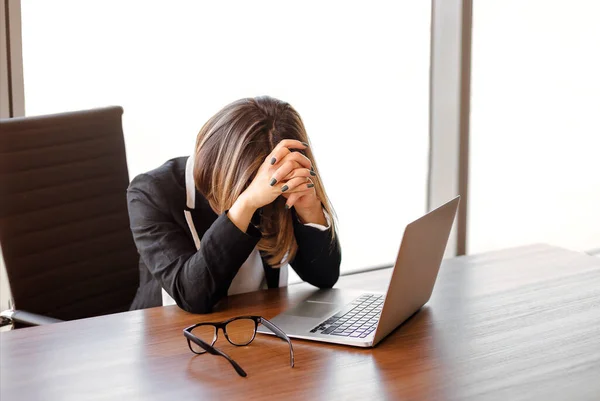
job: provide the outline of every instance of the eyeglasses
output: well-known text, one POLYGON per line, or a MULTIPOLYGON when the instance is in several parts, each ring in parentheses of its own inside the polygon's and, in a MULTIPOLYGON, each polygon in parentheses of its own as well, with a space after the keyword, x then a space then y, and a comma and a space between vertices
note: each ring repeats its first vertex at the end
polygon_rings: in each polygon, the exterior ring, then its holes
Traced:
POLYGON ((256 335, 258 324, 262 324, 277 336, 285 341, 289 344, 290 354, 290 365, 294 368, 294 358, 293 349, 290 338, 280 329, 275 325, 263 317, 257 316, 240 316, 221 322, 205 322, 193 325, 184 329, 183 333, 187 340, 190 350, 196 354, 203 354, 207 352, 213 355, 218 355, 227 359, 239 375, 243 377, 247 376, 246 372, 231 358, 226 354, 213 346, 217 340, 219 329, 222 329, 226 339, 233 345, 238 346, 245 346, 250 344, 254 339, 256 335))

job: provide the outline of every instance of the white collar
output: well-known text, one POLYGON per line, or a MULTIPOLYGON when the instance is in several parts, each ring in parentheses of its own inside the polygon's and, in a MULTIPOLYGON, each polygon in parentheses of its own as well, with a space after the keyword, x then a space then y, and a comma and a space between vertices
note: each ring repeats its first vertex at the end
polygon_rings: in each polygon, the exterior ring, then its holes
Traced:
POLYGON ((193 174, 194 170, 195 160, 195 155, 193 152, 189 157, 186 163, 185 175, 186 193, 186 204, 187 208, 191 209, 195 209, 195 197, 196 191, 193 174))

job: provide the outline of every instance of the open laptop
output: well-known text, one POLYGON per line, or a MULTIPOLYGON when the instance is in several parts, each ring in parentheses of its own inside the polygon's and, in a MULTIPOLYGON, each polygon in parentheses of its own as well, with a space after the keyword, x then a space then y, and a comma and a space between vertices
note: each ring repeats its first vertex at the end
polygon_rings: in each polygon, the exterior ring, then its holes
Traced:
MULTIPOLYGON (((299 304, 269 320, 285 332, 289 337, 361 347, 373 347, 397 327, 421 308, 430 299, 459 203, 460 196, 457 197, 406 226, 388 289, 386 294, 342 289, 329 289, 316 291, 299 304)), ((258 332, 272 335, 273 333, 260 326, 258 332)))

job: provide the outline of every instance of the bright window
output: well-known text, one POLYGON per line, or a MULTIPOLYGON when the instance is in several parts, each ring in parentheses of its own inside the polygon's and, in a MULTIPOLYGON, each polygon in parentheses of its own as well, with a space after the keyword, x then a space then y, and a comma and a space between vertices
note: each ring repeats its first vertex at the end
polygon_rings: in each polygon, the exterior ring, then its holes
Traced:
POLYGON ((576 250, 600 249, 600 23, 600 2, 593 0, 549 1, 545 0, 475 1, 473 20, 472 82, 468 243, 469 253, 525 244, 544 242, 576 250))
POLYGON ((343 252, 342 270, 346 272, 366 267, 393 263, 405 223, 425 211, 428 146, 428 105, 430 2, 420 1, 326 1, 218 1, 214 2, 117 0, 22 0, 22 13, 26 114, 33 115, 112 105, 124 106, 124 125, 130 176, 155 168, 169 158, 191 154, 196 134, 205 121, 221 107, 237 98, 267 94, 290 102, 302 115, 310 135, 321 174, 338 215, 343 252))

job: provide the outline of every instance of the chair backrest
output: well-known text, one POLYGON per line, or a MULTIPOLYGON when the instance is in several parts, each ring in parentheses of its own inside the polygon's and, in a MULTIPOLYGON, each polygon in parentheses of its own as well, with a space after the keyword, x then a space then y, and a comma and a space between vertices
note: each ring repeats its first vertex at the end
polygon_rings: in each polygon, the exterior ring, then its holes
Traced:
POLYGON ((126 199, 126 189, 129 182, 121 119, 123 111, 119 106, 99 109, 35 117, 0 120, 0 241, 15 308, 65 320, 94 316, 127 310, 133 299, 138 285, 138 256, 129 227, 126 199))

